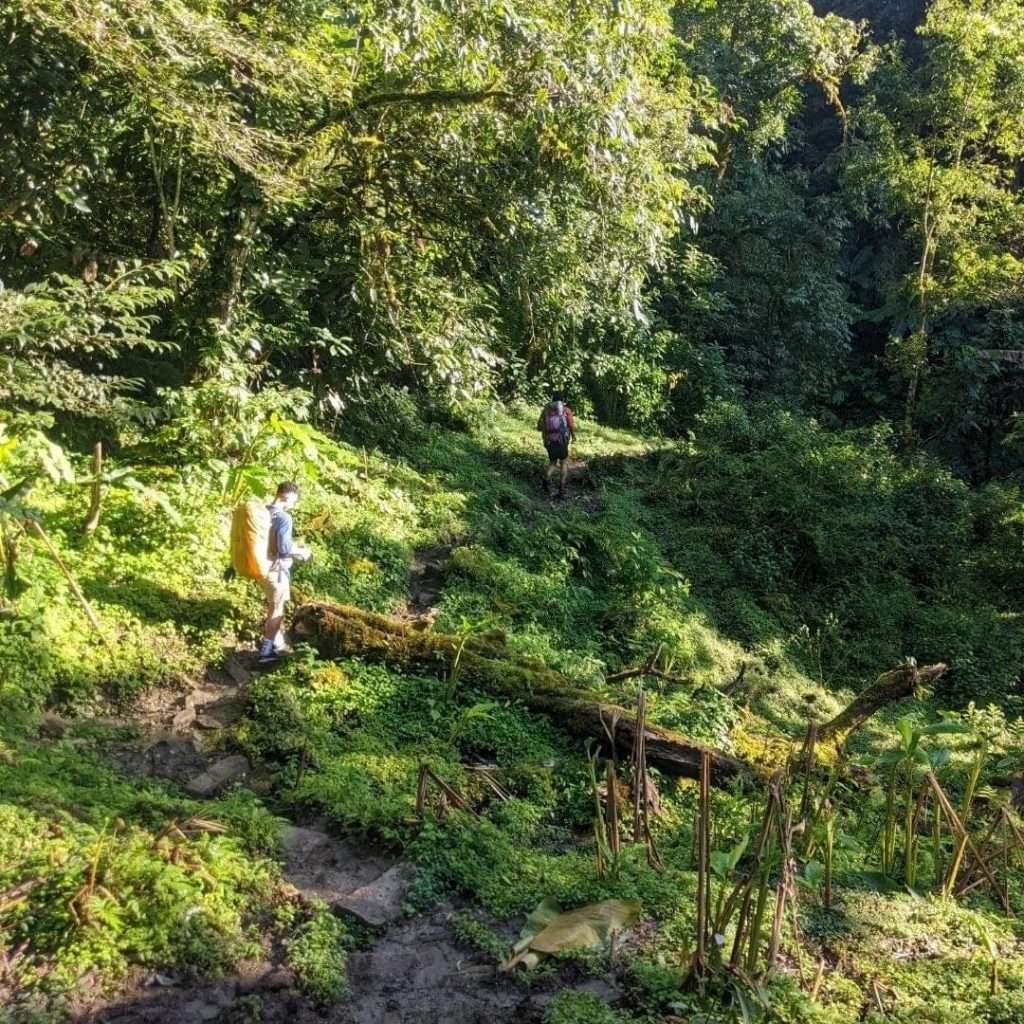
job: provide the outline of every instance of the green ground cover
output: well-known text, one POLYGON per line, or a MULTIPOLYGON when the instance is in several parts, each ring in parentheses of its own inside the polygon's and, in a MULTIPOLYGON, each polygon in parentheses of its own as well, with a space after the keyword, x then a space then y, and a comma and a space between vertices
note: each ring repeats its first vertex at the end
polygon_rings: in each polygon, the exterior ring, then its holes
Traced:
MULTIPOLYGON (((999 703, 999 713, 962 719, 973 732, 928 738, 927 749, 944 750, 940 777, 956 797, 962 792, 982 731, 990 749, 979 791, 990 806, 1005 798, 996 785, 1020 760, 1016 679, 1024 648, 1018 613, 1021 550, 1018 494, 1000 485, 973 493, 928 461, 900 462, 884 432, 827 432, 784 413, 720 408, 685 442, 669 446, 582 422, 578 456, 588 463, 564 506, 542 501, 532 410, 479 409, 468 425, 425 421, 395 392, 387 417, 333 440, 302 427, 258 430, 247 461, 194 456, 172 473, 140 438, 128 438, 119 456, 143 486, 107 490, 100 529, 83 538, 84 490, 39 480, 28 497, 101 619, 107 644, 92 636, 66 582, 42 548, 23 539, 17 564, 24 591, 0 619, 0 895, 41 878, 3 917, 12 950, 28 940, 16 967, 18 984, 57 997, 88 968, 113 983, 133 965, 187 966, 202 975, 229 970, 261 932, 287 940, 316 1000, 341 996, 342 941, 321 918, 297 912, 275 890, 279 816, 298 809, 402 851, 419 865, 410 911, 457 891, 500 918, 524 914, 547 896, 568 907, 603 898, 636 898, 658 931, 629 964, 629 1005, 616 1019, 735 1019, 745 1005, 727 985, 701 996, 682 986, 694 928, 693 782, 658 779, 663 808, 654 829, 665 869, 652 871, 639 848, 628 847, 616 874, 599 876, 591 831, 593 800, 583 746, 548 720, 450 679, 410 676, 355 660, 326 664, 306 650, 251 685, 246 715, 227 742, 267 766, 274 788, 263 801, 242 792, 199 806, 168 785, 128 780, 103 755, 113 736, 84 728, 55 741, 37 738, 35 724, 45 707, 84 714, 129 708, 152 687, 182 685, 256 635, 256 588, 222 579, 232 487, 260 484, 249 464, 305 485, 296 527, 315 557, 294 579, 300 593, 393 613, 404 605, 414 551, 435 544, 453 547, 435 629, 462 634, 503 629, 510 645, 627 704, 636 699, 636 680, 606 685, 604 677, 661 649, 661 663, 693 682, 651 684, 651 719, 773 768, 787 758, 811 721, 831 717, 859 687, 908 656, 951 663, 937 694, 878 717, 850 745, 857 772, 836 790, 835 905, 824 908, 814 855, 801 860, 800 941, 788 934, 783 969, 762 995, 776 1020, 882 1020, 869 987, 877 982, 887 1019, 944 1022, 966 1015, 995 1024, 1020 1019, 1024 956, 1017 927, 978 889, 960 906, 931 893, 937 870, 923 850, 916 892, 877 875, 887 776, 878 756, 898 743, 897 716, 921 725, 974 699, 999 703), (481 804, 482 817, 413 820, 417 770, 423 762, 481 804), (494 763, 512 800, 490 800, 467 764, 494 763), (165 826, 197 819, 225 825, 224 833, 194 826, 169 839, 165 826), (730 698, 715 686, 734 678, 746 662, 745 684, 730 698), (822 957, 829 967, 815 1001, 806 994, 822 957), (1000 960, 1001 992, 990 992, 993 954, 1000 960)), ((726 852, 752 830, 764 801, 759 788, 714 792, 714 848, 726 852)), ((611 1021, 610 1012, 570 996, 550 1007, 550 1021, 611 1021)), ((1022 895, 1024 877, 1009 873, 1011 897, 1022 895)))

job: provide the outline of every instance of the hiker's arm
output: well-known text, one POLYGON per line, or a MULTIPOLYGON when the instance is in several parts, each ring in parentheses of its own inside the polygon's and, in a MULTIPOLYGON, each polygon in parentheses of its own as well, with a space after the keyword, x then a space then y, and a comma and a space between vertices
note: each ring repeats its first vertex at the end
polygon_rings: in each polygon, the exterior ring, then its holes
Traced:
POLYGON ((573 415, 572 410, 567 408, 566 413, 567 424, 572 441, 576 441, 576 432, 574 415, 573 415))

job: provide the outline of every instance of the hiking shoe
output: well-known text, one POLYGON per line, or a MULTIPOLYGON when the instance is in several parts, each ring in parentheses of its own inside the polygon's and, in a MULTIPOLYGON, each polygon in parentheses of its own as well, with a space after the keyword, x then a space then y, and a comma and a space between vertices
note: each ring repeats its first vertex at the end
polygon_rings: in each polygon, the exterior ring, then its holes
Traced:
POLYGON ((279 652, 275 650, 273 643, 269 640, 266 640, 261 643, 258 654, 257 661, 259 665, 268 665, 278 660, 279 656, 279 652))
POLYGON ((547 478, 542 478, 542 487, 545 494, 550 496, 551 491, 550 482, 547 478))

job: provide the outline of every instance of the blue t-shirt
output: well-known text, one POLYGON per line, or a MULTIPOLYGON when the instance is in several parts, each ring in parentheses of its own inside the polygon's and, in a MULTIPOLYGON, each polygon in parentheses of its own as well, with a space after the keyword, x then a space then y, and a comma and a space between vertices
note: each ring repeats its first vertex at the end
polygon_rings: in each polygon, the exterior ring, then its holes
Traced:
POLYGON ((271 523, 269 541, 269 550, 273 560, 284 559, 293 557, 294 550, 292 517, 288 511, 280 505, 273 504, 268 507, 271 514, 271 523))

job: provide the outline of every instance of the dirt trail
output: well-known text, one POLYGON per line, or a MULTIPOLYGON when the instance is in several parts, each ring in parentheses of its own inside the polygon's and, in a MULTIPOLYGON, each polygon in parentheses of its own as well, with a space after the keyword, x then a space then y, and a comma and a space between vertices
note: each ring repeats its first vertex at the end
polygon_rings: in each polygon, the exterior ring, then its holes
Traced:
MULTIPOLYGON (((457 906, 447 903, 414 918, 403 915, 403 904, 416 869, 378 849, 360 846, 331 835, 321 821, 287 827, 283 836, 283 882, 304 903, 325 902, 339 915, 355 920, 368 942, 348 957, 349 998, 331 1008, 317 1008, 302 995, 283 948, 265 947, 263 958, 243 963, 234 976, 206 983, 159 973, 139 974, 117 1000, 94 1002, 71 1018, 82 1024, 251 1024, 311 1024, 324 1021, 353 1024, 540 1024, 546 1004, 565 987, 593 992, 610 1003, 622 998, 614 978, 583 978, 573 966, 527 986, 518 978, 498 971, 494 960, 458 941, 450 919, 457 906)), ((204 679, 189 691, 154 691, 126 724, 136 727, 141 735, 113 752, 126 772, 176 782, 192 797, 211 798, 239 783, 265 795, 271 784, 244 756, 224 752, 231 728, 244 712, 247 688, 257 669, 254 652, 235 650, 228 653, 224 671, 208 670, 204 679)), ((459 541, 420 548, 414 555, 403 618, 430 623, 437 616, 451 555, 459 541)), ((595 513, 600 505, 584 460, 570 462, 568 504, 595 513)), ((518 927, 489 922, 511 945, 518 927)))
POLYGON ((415 550, 410 571, 410 581, 406 603, 399 616, 408 620, 414 619, 432 621, 437 616, 439 603, 444 586, 451 554, 458 542, 427 546, 415 550))
POLYGON ((600 511, 601 503, 594 489, 594 482, 591 476, 588 460, 569 457, 568 472, 565 499, 557 498, 558 486, 558 476, 556 471, 551 480, 551 493, 543 496, 545 505, 554 508, 570 506, 581 510, 588 515, 595 515, 600 511))
MULTIPOLYGON (((246 962, 234 976, 206 984, 192 984, 176 975, 144 975, 118 1000, 73 1017, 78 1024, 250 1024, 312 1024, 327 1021, 336 1024, 540 1024, 546 1004, 565 988, 592 992, 612 1003, 622 997, 613 979, 582 979, 571 967, 528 987, 519 978, 500 972, 492 959, 458 941, 450 919, 457 907, 449 902, 412 919, 402 916, 402 905, 412 873, 411 867, 379 852, 340 840, 317 827, 291 827, 284 832, 284 879, 304 901, 323 900, 338 913, 359 921, 374 939, 348 957, 349 998, 330 1008, 317 1008, 301 995, 283 949, 268 949, 266 959, 246 962)), ((514 927, 495 925, 511 941, 514 927)))
POLYGON ((370 949, 350 954, 348 967, 349 997, 332 1007, 316 1007, 295 990, 292 972, 266 963, 248 963, 234 976, 197 987, 169 977, 139 989, 97 1011, 73 1017, 75 1024, 266 1024, 517 1024, 541 1024, 545 1006, 566 987, 614 1002, 622 997, 617 987, 600 979, 570 980, 552 974, 529 986, 501 972, 481 954, 466 948, 453 939, 449 922, 453 907, 448 904, 393 929, 370 949))
POLYGON ((138 734, 136 739, 115 749, 112 756, 128 774, 161 778, 182 785, 191 796, 204 798, 213 796, 236 782, 245 781, 257 792, 266 792, 266 783, 244 756, 217 753, 227 732, 244 713, 247 687, 256 669, 256 653, 238 650, 228 654, 224 671, 208 669, 203 680, 188 690, 159 689, 151 691, 123 724, 132 726, 138 734))

